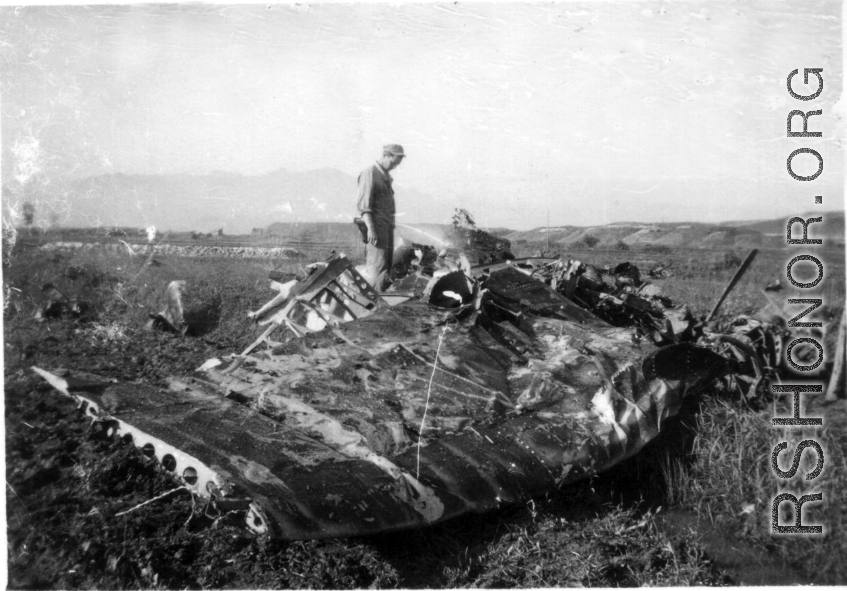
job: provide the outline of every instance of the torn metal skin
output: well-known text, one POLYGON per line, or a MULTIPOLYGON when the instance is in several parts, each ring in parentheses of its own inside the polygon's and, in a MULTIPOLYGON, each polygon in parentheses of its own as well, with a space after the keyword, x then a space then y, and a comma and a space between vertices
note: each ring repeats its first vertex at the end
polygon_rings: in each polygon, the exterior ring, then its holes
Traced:
POLYGON ((288 539, 352 536, 427 526, 470 512, 482 512, 539 495, 611 467, 637 452, 659 433, 665 420, 676 413, 684 396, 726 372, 729 362, 710 350, 682 342, 661 348, 636 337, 634 329, 608 325, 532 275, 551 261, 515 261, 460 271, 443 269, 427 280, 423 298, 399 297, 391 307, 367 285, 346 258, 337 255, 303 281, 278 285, 280 294, 251 317, 268 327, 262 337, 241 354, 208 361, 193 376, 173 378, 167 391, 142 384, 117 384, 65 372, 62 376, 33 368, 58 390, 77 399, 110 436, 126 436, 198 494, 239 509, 252 531, 288 539))

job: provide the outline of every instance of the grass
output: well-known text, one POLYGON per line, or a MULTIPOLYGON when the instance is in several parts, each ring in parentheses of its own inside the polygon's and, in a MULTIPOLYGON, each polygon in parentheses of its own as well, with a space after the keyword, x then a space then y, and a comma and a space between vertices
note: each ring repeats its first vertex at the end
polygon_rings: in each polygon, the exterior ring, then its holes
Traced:
MULTIPOLYGON (((766 412, 752 412, 732 402, 715 398, 706 398, 696 420, 693 444, 686 460, 668 460, 663 467, 670 506, 686 509, 713 528, 743 536, 747 542, 768 552, 801 573, 805 582, 825 584, 843 583, 847 578, 847 566, 841 558, 847 551, 847 506, 843 491, 847 489, 847 413, 843 401, 825 406, 814 400, 803 416, 824 416, 823 428, 792 428, 771 426, 771 417, 791 414, 788 396, 766 412), (771 535, 771 500, 781 492, 792 492, 796 497, 817 492, 823 492, 823 503, 808 503, 803 510, 803 524, 824 524, 825 536, 771 535), (779 442, 786 441, 789 447, 780 455, 780 465, 784 467, 789 463, 796 445, 805 439, 812 439, 822 446, 825 455, 824 470, 813 482, 805 482, 802 476, 814 468, 817 458, 814 452, 804 451, 797 475, 788 481, 780 480, 771 470, 771 451, 779 442)), ((792 520, 789 504, 780 506, 780 523, 789 524, 792 520)))
POLYGON ((381 536, 374 539, 375 547, 385 559, 395 565, 401 581, 408 587, 484 588, 601 586, 610 587, 657 586, 724 583, 730 580, 711 563, 696 538, 687 533, 666 534, 660 527, 655 511, 625 508, 613 500, 612 481, 599 477, 548 496, 486 516, 469 516, 426 530, 381 536))
MULTIPOLYGON (((41 289, 44 284, 52 283, 69 298, 85 301, 91 305, 95 324, 101 326, 121 325, 131 329, 143 326, 149 313, 162 310, 165 305, 165 288, 172 280, 186 280, 186 289, 183 296, 186 318, 194 328, 195 334, 234 344, 253 334, 254 328, 247 322, 246 313, 261 306, 269 299, 268 273, 279 264, 273 260, 253 259, 194 259, 174 257, 157 257, 158 266, 147 266, 145 257, 91 251, 43 254, 33 249, 20 249, 13 257, 13 264, 4 270, 4 282, 9 297, 4 298, 4 317, 7 321, 28 318, 46 301, 41 289)), ((295 271, 298 263, 288 265, 295 271)))
POLYGON ((540 515, 532 526, 516 529, 490 546, 480 558, 476 576, 459 581, 463 586, 497 587, 622 586, 671 586, 721 583, 722 577, 708 562, 701 548, 679 536, 669 537, 660 531, 652 513, 642 514, 611 506, 607 511, 591 519, 572 521, 554 514, 540 515))
MULTIPOLYGON (((815 407, 810 411, 826 417, 825 428, 805 434, 770 427, 771 416, 786 413, 787 396, 777 411, 756 412, 716 396, 705 396, 640 454, 609 473, 517 507, 484 516, 469 516, 426 530, 361 539, 289 544, 239 542, 233 555, 260 561, 252 574, 230 572, 228 563, 217 564, 202 581, 210 585, 309 587, 491 587, 616 586, 718 584, 744 580, 743 573, 731 577, 721 571, 721 546, 731 539, 769 559, 785 562, 807 582, 845 583, 847 576, 841 557, 847 554, 847 506, 843 491, 847 489, 847 442, 844 406, 815 407), (822 539, 770 536, 770 503, 782 484, 770 471, 770 450, 781 440, 789 441, 789 451, 805 435, 817 439, 827 452, 824 473, 807 488, 823 491, 825 502, 805 509, 804 522, 826 524, 829 533, 822 539), (687 516, 680 526, 671 524, 671 514, 687 516)), ((243 348, 257 336, 258 330, 245 316, 271 298, 267 273, 280 265, 292 272, 305 263, 326 258, 329 252, 316 252, 301 262, 248 259, 159 258, 160 266, 145 266, 145 257, 86 250, 69 253, 43 253, 22 244, 4 255, 4 332, 7 388, 32 365, 60 362, 120 379, 156 380, 195 369, 204 359, 243 348), (186 280, 185 310, 193 331, 186 339, 143 330, 148 314, 163 308, 165 286, 174 279, 186 280), (87 321, 36 322, 32 315, 45 302, 40 286, 51 281, 69 297, 90 302, 93 313, 87 321), (61 357, 56 341, 72 345, 73 357, 61 357)), ((631 260, 647 271, 653 263, 673 262, 674 277, 655 282, 678 303, 687 301, 696 314, 706 314, 734 272, 718 254, 585 251, 569 255, 601 266, 631 260)), ((786 257, 782 251, 763 251, 723 307, 726 314, 751 314, 768 302, 758 290, 784 272, 786 257)), ((826 251, 827 275, 818 292, 825 298, 824 319, 834 316, 844 301, 844 252, 826 251)), ((776 296, 780 303, 797 296, 787 290, 776 296)), ((814 464, 813 453, 806 451, 802 461, 814 464)))

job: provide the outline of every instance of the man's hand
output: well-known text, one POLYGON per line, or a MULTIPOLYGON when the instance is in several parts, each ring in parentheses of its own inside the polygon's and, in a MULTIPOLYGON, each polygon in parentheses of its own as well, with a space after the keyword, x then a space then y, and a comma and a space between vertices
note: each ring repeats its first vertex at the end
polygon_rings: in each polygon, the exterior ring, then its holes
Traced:
POLYGON ((365 223, 367 230, 367 243, 373 246, 377 245, 377 239, 372 214, 367 212, 362 215, 363 220, 365 223))

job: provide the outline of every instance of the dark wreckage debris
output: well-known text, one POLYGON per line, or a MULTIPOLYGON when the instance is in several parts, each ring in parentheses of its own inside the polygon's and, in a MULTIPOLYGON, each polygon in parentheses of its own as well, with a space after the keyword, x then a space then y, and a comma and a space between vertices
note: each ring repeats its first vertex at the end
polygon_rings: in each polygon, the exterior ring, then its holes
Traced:
POLYGON ((156 328, 160 328, 178 333, 184 336, 188 330, 188 325, 184 319, 184 312, 182 298, 185 288, 186 281, 182 280, 174 280, 169 283, 166 289, 165 294, 166 306, 161 312, 148 314, 150 319, 147 323, 146 328, 151 329, 156 328))
MULTIPOLYGON (((533 268, 531 273, 578 305, 614 326, 632 328, 635 338, 646 339, 661 347, 676 343, 691 343, 708 348, 732 361, 733 368, 714 383, 718 390, 737 396, 748 404, 762 406, 768 398, 771 383, 779 378, 783 342, 791 336, 797 336, 797 331, 788 331, 784 318, 763 312, 753 316, 716 316, 720 305, 750 266, 758 252, 754 248, 739 266, 710 314, 696 319, 685 304, 677 305, 662 293, 658 285, 643 277, 636 266, 628 262, 601 269, 575 260, 563 261, 558 259, 533 268)), ((650 272, 647 276, 655 279, 657 274, 650 272)), ((797 355, 809 353, 802 351, 797 355)))
POLYGON ((614 326, 577 303, 579 266, 556 259, 519 259, 469 267, 467 259, 447 261, 430 277, 416 273, 397 283, 393 294, 377 295, 343 254, 315 267, 306 279, 277 283, 278 295, 250 317, 266 326, 262 337, 241 353, 205 362, 193 376, 171 378, 168 389, 142 384, 115 383, 78 372, 34 370, 59 391, 76 399, 104 435, 128 439, 221 512, 240 512, 251 531, 291 539, 341 537, 421 527, 527 500, 607 469, 638 452, 678 410, 683 398, 731 371, 737 364, 710 349, 677 339, 662 347, 639 336, 638 326, 614 326), (567 299, 559 290, 572 290, 575 300, 567 299), (403 282, 416 287, 403 293, 403 282))
POLYGON ((48 301, 36 312, 35 319, 41 323, 49 319, 65 317, 73 318, 79 320, 89 317, 94 313, 90 305, 86 302, 68 298, 52 283, 47 283, 42 286, 42 292, 46 297, 48 301))

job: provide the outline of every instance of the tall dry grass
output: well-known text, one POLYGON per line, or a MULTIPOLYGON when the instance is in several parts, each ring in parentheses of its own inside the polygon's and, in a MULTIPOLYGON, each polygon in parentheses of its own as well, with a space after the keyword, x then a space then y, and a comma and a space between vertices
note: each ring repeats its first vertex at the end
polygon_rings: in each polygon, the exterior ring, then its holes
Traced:
MULTIPOLYGON (((706 398, 696 421, 695 436, 688 462, 669 460, 663 466, 670 505, 693 512, 702 520, 771 552, 808 576, 809 582, 832 583, 847 581, 847 564, 842 560, 847 553, 847 435, 847 413, 843 401, 831 405, 809 404, 803 416, 824 416, 824 425, 820 428, 802 428, 774 427, 771 423, 772 417, 791 415, 790 396, 785 396, 766 412, 753 412, 734 403, 716 398, 706 398), (824 525, 824 536, 788 535, 771 535, 772 500, 780 492, 790 492, 798 498, 804 494, 823 492, 823 502, 803 505, 803 525, 824 525), (789 480, 779 479, 771 469, 771 452, 779 442, 786 441, 789 447, 780 455, 780 467, 789 467, 796 445, 805 439, 812 439, 821 445, 825 456, 824 469, 818 478, 807 483, 802 476, 814 469, 817 459, 815 451, 804 451, 797 475, 789 480)), ((788 502, 780 506, 780 524, 793 524, 793 514, 788 502)))

